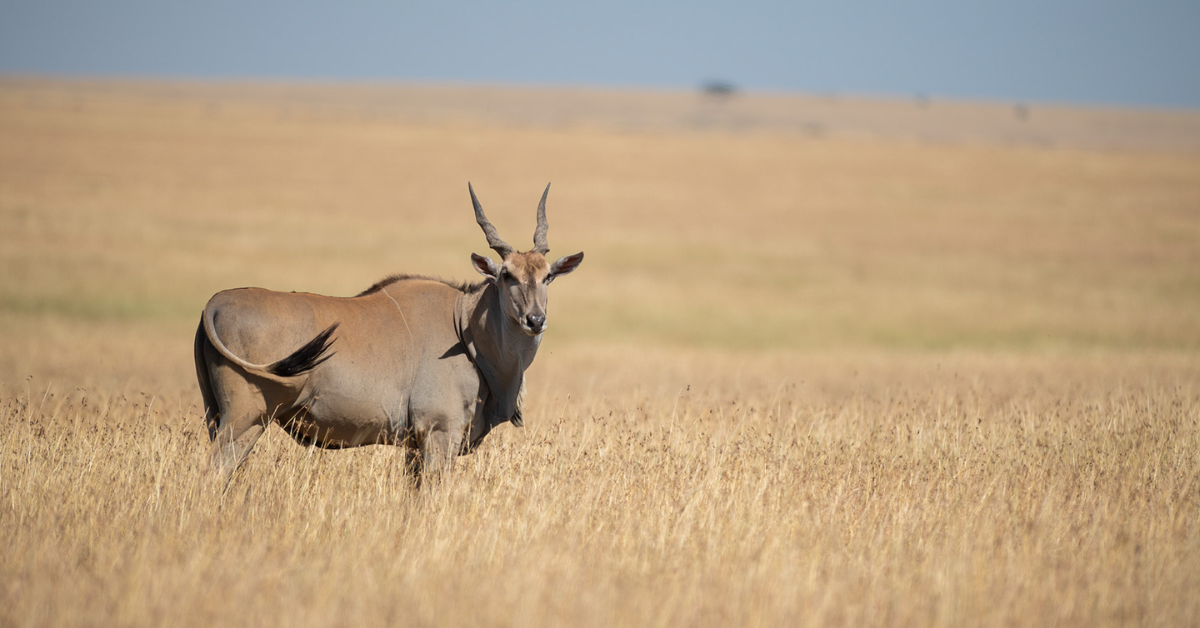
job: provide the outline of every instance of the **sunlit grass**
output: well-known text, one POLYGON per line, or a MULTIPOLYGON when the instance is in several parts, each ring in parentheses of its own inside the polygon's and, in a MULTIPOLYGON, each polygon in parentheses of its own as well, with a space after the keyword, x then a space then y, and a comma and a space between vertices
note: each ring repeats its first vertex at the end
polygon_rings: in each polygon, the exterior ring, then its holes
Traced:
POLYGON ((658 356, 659 371, 635 371, 596 382, 584 369, 543 373, 526 430, 503 429, 441 485, 414 492, 399 450, 379 447, 338 453, 304 449, 273 429, 223 495, 201 483, 206 444, 198 415, 145 395, 33 394, 9 399, 0 410, 5 435, 0 463, 6 618, 36 623, 178 623, 194 625, 233 621, 290 625, 481 622, 487 624, 709 623, 938 625, 1025 623, 1190 623, 1200 563, 1200 463, 1200 394, 1194 388, 1197 364, 1111 368, 1034 360, 1002 367, 960 358, 939 368, 892 362, 800 384, 790 378, 821 363, 748 363, 716 373, 658 356), (671 370, 695 382, 670 391, 624 383, 635 378, 669 384, 671 370), (848 396, 827 387, 855 387, 856 376, 873 384, 848 396))

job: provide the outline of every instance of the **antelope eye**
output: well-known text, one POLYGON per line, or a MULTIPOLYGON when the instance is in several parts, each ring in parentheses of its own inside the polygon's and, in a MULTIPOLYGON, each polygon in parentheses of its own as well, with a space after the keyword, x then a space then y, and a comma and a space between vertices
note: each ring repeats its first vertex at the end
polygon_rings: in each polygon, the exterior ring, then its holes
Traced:
POLYGON ((510 274, 507 268, 501 268, 498 274, 498 277, 503 280, 509 279, 510 274))

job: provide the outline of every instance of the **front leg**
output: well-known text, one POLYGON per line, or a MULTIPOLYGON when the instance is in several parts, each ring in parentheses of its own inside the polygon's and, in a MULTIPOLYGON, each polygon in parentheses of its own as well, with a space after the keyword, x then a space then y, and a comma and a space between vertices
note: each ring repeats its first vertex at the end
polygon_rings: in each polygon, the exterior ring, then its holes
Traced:
POLYGON ((486 405, 482 399, 476 399, 474 406, 465 408, 464 414, 472 419, 463 435, 458 453, 462 455, 471 454, 482 442, 492 429, 494 425, 485 412, 486 405))
POLYGON ((446 429, 446 422, 440 421, 426 436, 423 443, 423 457, 422 472, 423 476, 435 480, 443 477, 451 470, 453 463, 453 459, 462 446, 462 430, 446 429))

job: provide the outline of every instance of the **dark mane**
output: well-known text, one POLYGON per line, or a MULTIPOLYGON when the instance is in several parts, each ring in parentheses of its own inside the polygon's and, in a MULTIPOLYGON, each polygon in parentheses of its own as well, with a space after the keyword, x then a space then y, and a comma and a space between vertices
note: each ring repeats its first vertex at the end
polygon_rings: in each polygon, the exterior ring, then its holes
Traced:
POLYGON ((393 274, 377 282, 356 296, 366 296, 380 291, 385 287, 398 282, 408 280, 425 280, 439 282, 468 294, 476 292, 484 287, 487 283, 486 279, 476 283, 451 281, 438 277, 415 274, 401 273, 403 274, 393 274))

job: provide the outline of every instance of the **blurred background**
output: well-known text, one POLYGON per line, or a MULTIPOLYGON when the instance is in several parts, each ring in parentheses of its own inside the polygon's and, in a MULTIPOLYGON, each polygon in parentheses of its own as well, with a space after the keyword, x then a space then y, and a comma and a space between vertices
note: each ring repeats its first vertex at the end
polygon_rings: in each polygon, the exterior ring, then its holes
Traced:
POLYGON ((507 3, 466 2, 278 1, 175 3, 123 0, 100 4, 75 0, 16 2, 4 2, 4 19, 0 25, 0 72, 29 74, 276 79, 327 79, 593 86, 689 89, 707 80, 755 91, 938 97, 1016 101, 1197 107, 1200 101, 1194 66, 1200 55, 1200 6, 1186 1, 1125 2, 1029 1, 967 5, 920 0, 900 6, 883 1, 824 2, 615 2, 599 4, 526 1, 507 3))
POLYGON ((467 254, 487 249, 469 210, 469 180, 507 241, 529 246, 538 196, 548 180, 551 254, 588 253, 581 271, 553 286, 547 353, 708 351, 715 355, 748 354, 1193 354, 1200 344, 1200 86, 1193 74, 1200 52, 1200 4, 1179 2, 1133 3, 1023 2, 968 7, 947 3, 627 3, 569 6, 560 3, 196 2, 6 2, 0 40, 0 385, 21 388, 28 377, 191 390, 191 334, 207 297, 221 289, 248 285, 349 296, 398 270, 473 279, 467 254))

